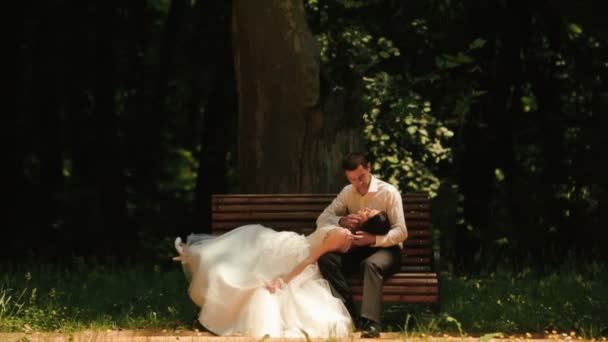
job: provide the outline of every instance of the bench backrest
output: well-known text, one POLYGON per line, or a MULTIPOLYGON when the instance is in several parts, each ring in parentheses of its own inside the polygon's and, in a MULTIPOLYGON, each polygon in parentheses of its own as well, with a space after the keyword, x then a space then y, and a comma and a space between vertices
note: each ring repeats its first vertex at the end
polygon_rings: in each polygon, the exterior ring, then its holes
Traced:
MULTIPOLYGON (((335 198, 336 194, 238 194, 234 195, 212 195, 212 233, 218 235, 237 227, 248 224, 260 224, 278 230, 288 230, 297 232, 301 234, 309 234, 315 229, 318 216, 331 202, 335 198)), ((425 272, 434 271, 433 248, 433 241, 430 220, 430 202, 427 195, 423 193, 403 193, 402 195, 406 224, 409 236, 404 245, 404 251, 402 263, 402 272, 425 272)))

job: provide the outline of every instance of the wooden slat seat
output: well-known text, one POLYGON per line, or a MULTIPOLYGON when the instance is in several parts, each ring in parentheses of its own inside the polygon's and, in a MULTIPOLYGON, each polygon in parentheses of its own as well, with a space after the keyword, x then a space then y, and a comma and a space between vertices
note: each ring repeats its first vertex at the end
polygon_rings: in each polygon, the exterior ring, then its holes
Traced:
MULTIPOLYGON (((316 220, 325 207, 335 198, 335 194, 237 194, 233 195, 212 195, 212 234, 220 235, 234 228, 248 224, 260 224, 278 230, 289 230, 304 234, 310 234, 316 227, 316 220)), ((409 237, 404 243, 401 271, 384 281, 382 301, 391 302, 424 303, 433 305, 435 309, 439 309, 440 285, 435 267, 436 263, 433 246, 433 239, 430 221, 430 201, 425 193, 406 193, 402 195, 405 217, 409 237)), ((361 300, 362 282, 361 278, 350 278, 349 281, 356 300, 361 300)))

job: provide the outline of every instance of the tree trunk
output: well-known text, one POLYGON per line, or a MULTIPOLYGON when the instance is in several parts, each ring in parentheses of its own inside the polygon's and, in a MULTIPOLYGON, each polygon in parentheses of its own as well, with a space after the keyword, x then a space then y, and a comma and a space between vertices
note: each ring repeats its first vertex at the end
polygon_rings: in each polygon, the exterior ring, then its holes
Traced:
POLYGON ((344 177, 339 166, 341 157, 352 149, 359 149, 362 145, 361 125, 345 124, 325 113, 319 100, 319 69, 318 48, 305 20, 305 14, 302 0, 266 0, 256 1, 234 0, 233 22, 235 70, 239 100, 239 148, 238 152, 240 191, 246 193, 281 193, 338 192, 344 183, 344 177))

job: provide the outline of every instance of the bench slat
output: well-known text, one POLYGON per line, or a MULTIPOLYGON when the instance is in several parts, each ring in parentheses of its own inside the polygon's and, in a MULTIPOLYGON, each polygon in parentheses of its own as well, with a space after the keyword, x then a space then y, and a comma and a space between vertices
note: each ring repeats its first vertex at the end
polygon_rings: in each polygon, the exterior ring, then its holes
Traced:
MULTIPOLYGON (((224 195, 214 194, 212 198, 213 203, 265 203, 300 202, 318 203, 321 202, 330 203, 336 196, 336 194, 236 194, 224 195)), ((428 203, 428 196, 424 194, 408 193, 402 193, 402 203, 428 203)))
POLYGON ((432 226, 431 225, 429 221, 409 220, 410 221, 406 221, 406 226, 408 230, 413 229, 428 229, 432 226))
POLYGON ((429 238, 433 235, 430 229, 409 229, 409 226, 408 229, 408 239, 419 238, 429 238))
POLYGON ((408 256, 432 256, 433 254, 433 249, 431 248, 406 248, 404 249, 404 253, 408 256))
POLYGON ((281 205, 273 204, 224 204, 212 205, 213 212, 279 212, 300 211, 321 213, 326 208, 327 204, 323 203, 286 203, 281 205))
MULTIPOLYGON (((272 222, 273 226, 270 226, 271 222, 266 224, 262 223, 265 226, 270 227, 275 230, 288 230, 296 232, 299 234, 307 235, 313 232, 314 229, 309 225, 294 225, 293 222, 272 222)), ((235 223, 234 222, 230 224, 217 224, 213 226, 213 232, 217 235, 222 234, 229 231, 234 228, 248 224, 251 224, 251 222, 247 223, 243 222, 235 223)), ((428 229, 413 229, 408 226, 408 239, 423 238, 429 238, 432 236, 432 232, 428 229)))
POLYGON ((336 194, 330 193, 300 193, 294 194, 288 193, 274 194, 270 193, 260 194, 240 194, 213 194, 213 197, 217 199, 225 199, 229 200, 244 199, 269 198, 306 198, 319 199, 324 198, 331 199, 335 198, 336 194))
POLYGON ((286 229, 295 231, 301 233, 304 231, 311 231, 315 227, 315 223, 308 220, 296 220, 288 221, 284 220, 276 221, 271 221, 256 220, 254 221, 234 221, 212 222, 212 230, 228 231, 234 228, 245 225, 252 224, 261 224, 267 227, 277 230, 284 230, 286 229))
POLYGON ((405 242, 404 240, 404 245, 407 247, 412 247, 431 246, 432 244, 432 240, 428 239, 422 239, 414 237, 408 237, 408 238, 405 242))
POLYGON ((315 212, 237 212, 233 213, 212 213, 212 220, 217 221, 245 221, 249 220, 251 222, 257 220, 304 220, 315 221, 319 214, 315 212))
POLYGON ((402 265, 400 271, 403 272, 428 272, 432 271, 432 267, 430 265, 428 266, 424 265, 426 266, 418 265, 419 266, 402 265))
MULTIPOLYGON (((226 221, 216 221, 212 222, 212 230, 229 230, 241 226, 249 224, 261 224, 274 229, 290 229, 294 227, 302 227, 299 229, 308 229, 311 231, 316 225, 315 221, 311 220, 262 220, 258 219, 256 220, 244 220, 238 221, 234 220, 226 221)), ((408 231, 419 229, 426 229, 430 228, 430 223, 427 221, 406 221, 406 224, 408 231)))
MULTIPOLYGON (((411 279, 405 278, 401 278, 391 277, 386 279, 383 286, 394 286, 396 285, 412 287, 415 286, 437 286, 438 282, 437 278, 422 279, 410 278, 411 279)), ((361 286, 362 280, 358 278, 348 278, 347 280, 349 285, 356 286, 361 286)))
POLYGON ((437 278, 437 274, 436 273, 428 272, 414 272, 410 273, 397 273, 392 276, 392 278, 407 279, 422 279, 437 278))
MULTIPOLYGON (((274 212, 261 212, 242 211, 238 212, 212 212, 212 220, 217 221, 240 221, 263 220, 310 220, 316 222, 316 220, 319 216, 319 212, 313 211, 296 211, 274 212)), ((408 219, 427 219, 430 217, 428 212, 411 212, 405 212, 406 223, 408 219)))
POLYGON ((403 256, 402 259, 402 265, 429 265, 431 261, 429 257, 419 258, 421 257, 411 257, 403 256))
MULTIPOLYGON (((396 294, 407 295, 412 294, 416 295, 416 294, 420 295, 437 294, 438 292, 438 286, 396 286, 384 285, 381 291, 385 294, 396 294)), ((363 293, 363 286, 351 286, 353 293, 363 293)))
MULTIPOLYGON (((298 203, 286 202, 284 203, 259 203, 254 204, 246 203, 225 203, 213 204, 212 207, 213 212, 272 212, 295 211, 312 211, 320 213, 326 208, 329 203, 298 203)), ((429 211, 429 206, 427 202, 426 204, 404 204, 404 212, 425 212, 429 211)))
POLYGON ((422 279, 410 278, 412 279, 404 278, 399 278, 391 277, 385 281, 385 285, 390 285, 413 286, 438 286, 438 281, 437 277, 426 279, 422 279))
MULTIPOLYGON (((397 302, 418 303, 439 303, 439 295, 382 295, 382 302, 397 302)), ((353 295, 355 301, 362 301, 362 295, 358 294, 353 295)))

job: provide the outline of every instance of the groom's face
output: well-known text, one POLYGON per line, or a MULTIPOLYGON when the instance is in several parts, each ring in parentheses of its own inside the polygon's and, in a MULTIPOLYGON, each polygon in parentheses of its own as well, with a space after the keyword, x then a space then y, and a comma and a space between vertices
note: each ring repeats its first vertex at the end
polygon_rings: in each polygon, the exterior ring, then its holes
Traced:
POLYGON ((357 169, 350 171, 345 171, 346 176, 348 180, 359 193, 363 195, 367 193, 371 179, 370 167, 369 163, 365 166, 359 165, 357 169))

